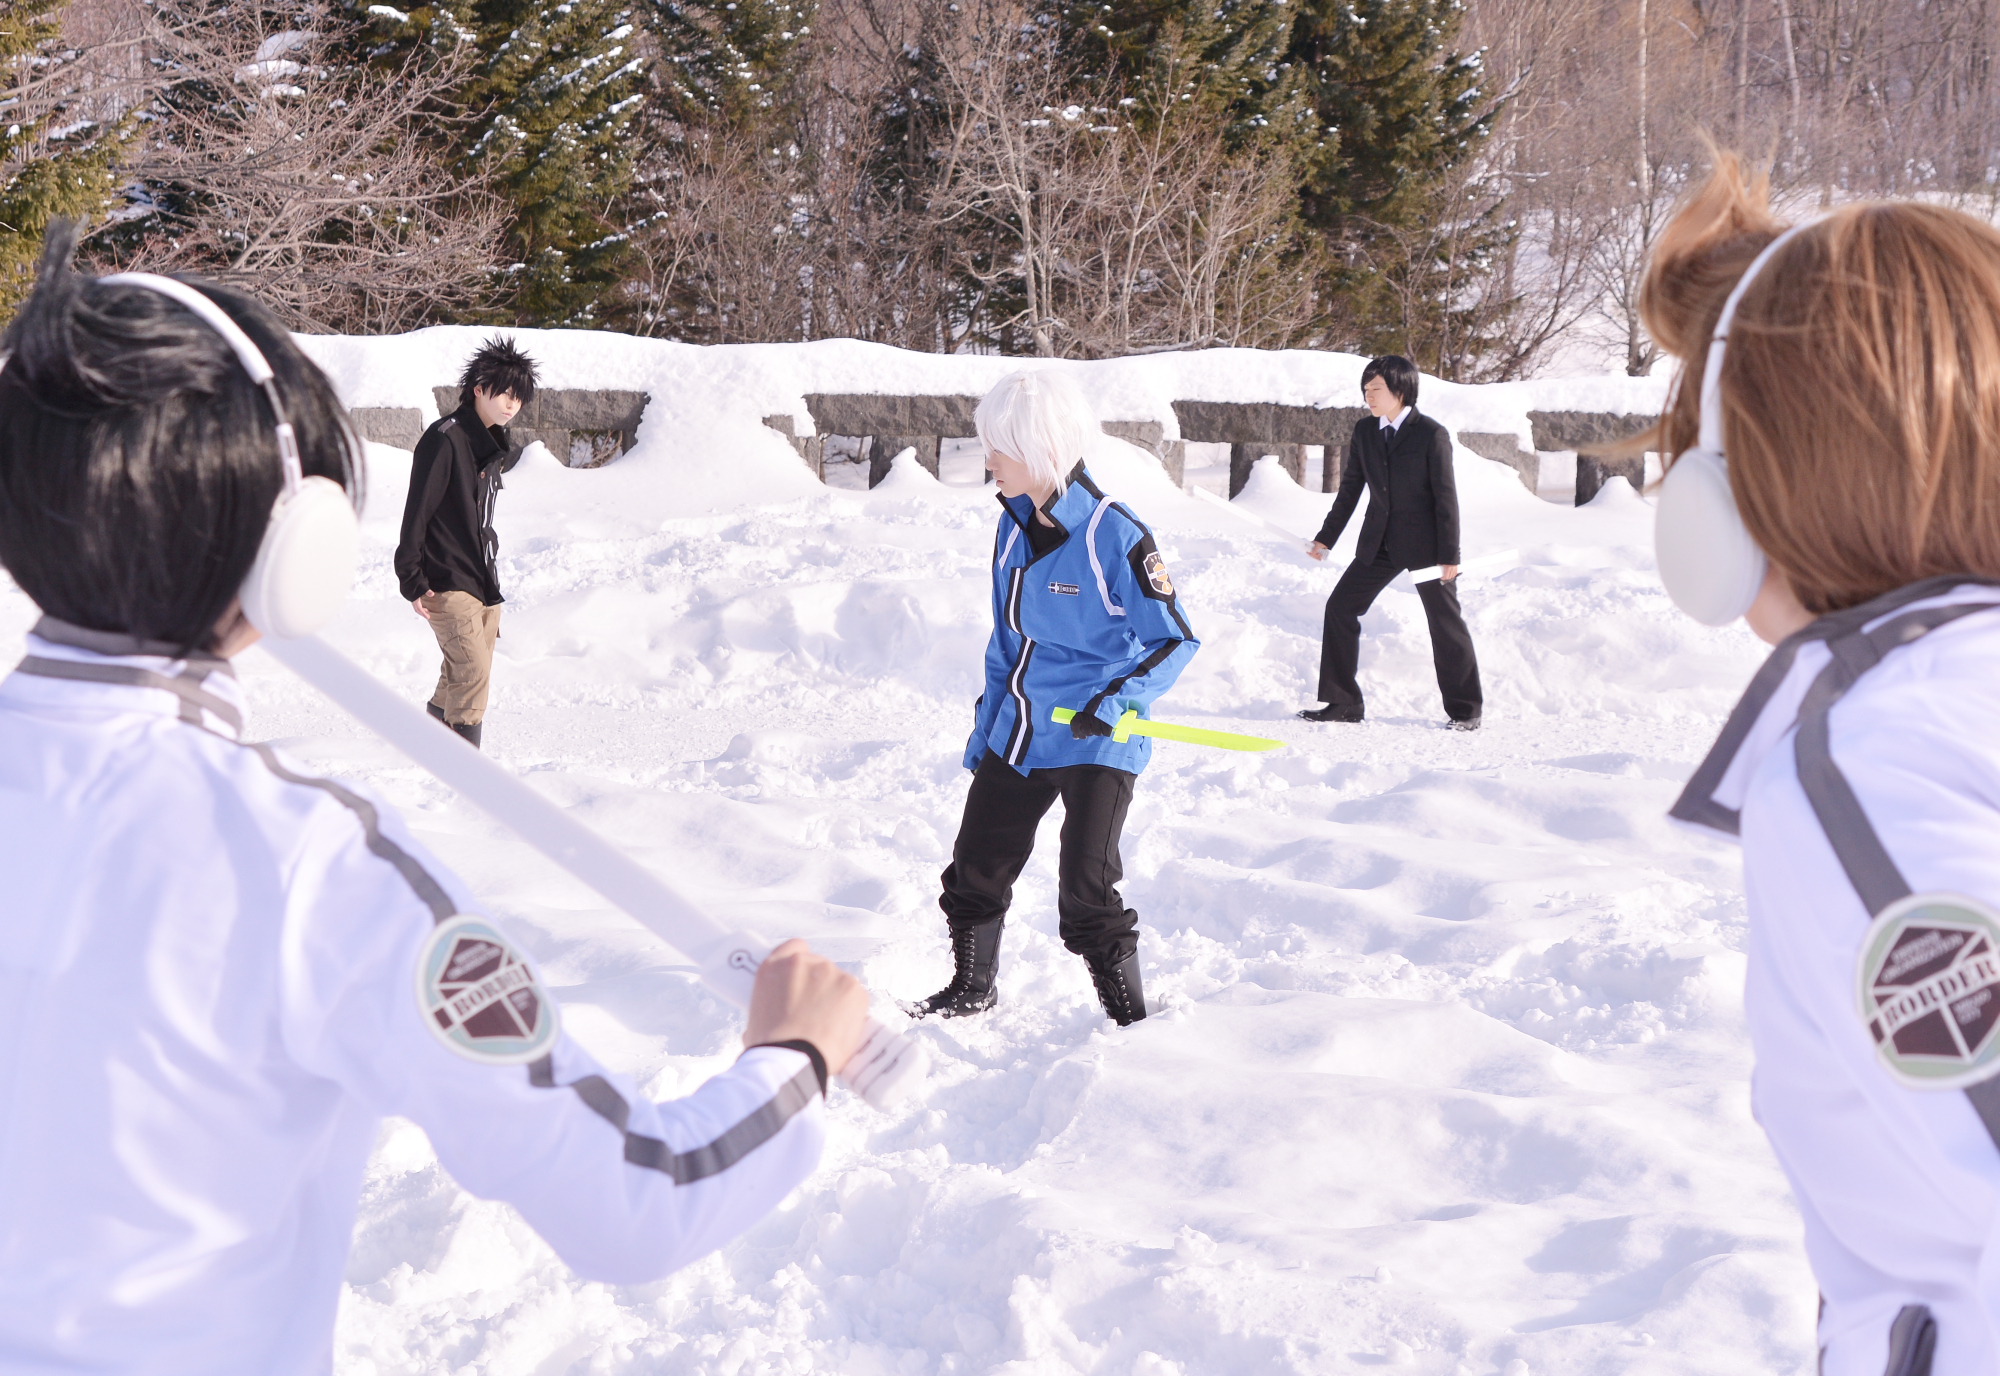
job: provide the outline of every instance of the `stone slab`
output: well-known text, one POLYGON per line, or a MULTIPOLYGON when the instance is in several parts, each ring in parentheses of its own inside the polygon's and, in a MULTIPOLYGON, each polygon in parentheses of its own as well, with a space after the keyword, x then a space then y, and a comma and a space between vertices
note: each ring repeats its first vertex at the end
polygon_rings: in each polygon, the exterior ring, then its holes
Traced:
POLYGON ((887 477, 895 456, 907 448, 915 448, 917 462, 935 478, 939 476, 940 443, 938 435, 914 436, 872 436, 869 457, 869 488, 873 488, 887 477))
POLYGON ((1638 491, 1644 491, 1644 454, 1619 458, 1585 455, 1579 454, 1577 460, 1575 505, 1583 506, 1596 497, 1606 483, 1617 477, 1623 477, 1638 491))
MULTIPOLYGON (((540 440, 563 462, 575 467, 596 467, 631 449, 636 440, 636 431, 651 397, 645 392, 602 389, 541 389, 518 413, 509 427, 510 436, 522 446, 540 440)), ((461 388, 443 386, 432 389, 441 416, 457 410, 461 388)))
POLYGON ((1123 421, 1107 420, 1101 422, 1101 431, 1158 455, 1163 442, 1164 428, 1161 422, 1154 420, 1123 421))
POLYGON ((1303 487, 1304 444, 1266 442, 1232 443, 1230 459, 1229 497, 1233 500, 1243 490, 1253 465, 1264 456, 1276 456, 1286 473, 1303 487))
POLYGON ((1118 420, 1101 421, 1101 428, 1107 434, 1126 441, 1153 454, 1160 462, 1175 486, 1181 486, 1184 480, 1185 460, 1185 443, 1179 440, 1165 441, 1163 424, 1155 420, 1122 421, 1118 420))
POLYGON ((1514 469, 1524 486, 1531 492, 1538 491, 1540 462, 1535 452, 1521 448, 1518 435, 1511 433, 1460 431, 1456 436, 1457 443, 1483 458, 1506 465, 1514 469))
POLYGON ((416 408, 353 408, 348 414, 357 434, 365 441, 393 446, 400 449, 413 450, 427 427, 421 411, 416 408))
POLYGON ((764 416, 761 421, 764 425, 775 430, 785 438, 815 477, 824 481, 823 464, 824 439, 817 435, 800 436, 795 434, 795 421, 790 413, 764 416))
POLYGON ((1531 411, 1527 413, 1533 446, 1538 451, 1573 451, 1610 445, 1635 437, 1653 425, 1657 418, 1653 416, 1569 411, 1531 411))
POLYGON ((874 394, 809 394, 804 398, 817 433, 849 435, 929 435, 935 437, 962 438, 976 434, 972 415, 981 397, 961 395, 901 396, 874 394))
POLYGON ((1272 409, 1273 439, 1277 441, 1338 447, 1343 453, 1357 423, 1370 414, 1365 407, 1338 407, 1320 408, 1274 405, 1272 409))
POLYGON ((1251 443, 1268 442, 1345 446, 1357 421, 1369 413, 1362 407, 1313 407, 1275 404, 1175 400, 1172 404, 1184 440, 1203 442, 1251 443))

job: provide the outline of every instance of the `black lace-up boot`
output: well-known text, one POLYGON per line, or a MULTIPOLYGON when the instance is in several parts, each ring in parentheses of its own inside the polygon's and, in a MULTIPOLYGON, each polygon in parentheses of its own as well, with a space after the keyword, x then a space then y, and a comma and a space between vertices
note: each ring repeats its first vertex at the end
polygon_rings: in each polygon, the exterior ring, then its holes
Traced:
POLYGON ((1147 1017, 1138 958, 1135 952, 1120 960, 1109 954, 1086 958, 1098 996, 1107 1014, 1122 1028, 1147 1017))
POLYGON ((476 748, 481 748, 483 723, 472 723, 468 724, 451 724, 451 729, 476 748))
POLYGON ((997 1002, 997 961, 1004 921, 1003 917, 967 927, 955 927, 952 932, 955 972, 951 981, 944 989, 924 1000, 903 1005, 912 1017, 938 1016, 961 1017, 990 1010, 997 1002))

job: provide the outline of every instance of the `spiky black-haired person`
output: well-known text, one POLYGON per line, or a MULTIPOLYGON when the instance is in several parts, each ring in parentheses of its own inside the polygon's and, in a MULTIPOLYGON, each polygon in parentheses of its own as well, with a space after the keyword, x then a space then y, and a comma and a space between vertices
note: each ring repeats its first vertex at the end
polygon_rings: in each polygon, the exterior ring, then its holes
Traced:
POLYGON ((402 595, 431 626, 443 656, 439 682, 427 709, 475 746, 480 745, 502 598, 496 572, 497 541, 492 522, 502 475, 518 461, 520 451, 511 441, 505 425, 533 398, 537 377, 536 363, 509 338, 494 336, 473 353, 460 375, 460 407, 431 426, 416 446, 395 566, 402 595))
POLYGON ((537 370, 534 361, 508 337, 494 337, 481 346, 468 360, 460 376, 461 406, 474 404, 476 390, 483 389, 493 395, 510 394, 521 407, 532 401, 537 381, 537 370))

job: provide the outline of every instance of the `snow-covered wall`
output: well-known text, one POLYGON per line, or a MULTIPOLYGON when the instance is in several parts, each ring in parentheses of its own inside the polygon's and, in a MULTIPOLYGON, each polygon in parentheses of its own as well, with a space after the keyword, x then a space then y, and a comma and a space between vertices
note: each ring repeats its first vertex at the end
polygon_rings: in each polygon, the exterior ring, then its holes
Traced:
MULTIPOLYGON (((805 495, 816 483, 788 442, 763 418, 790 415, 798 435, 815 431, 805 398, 810 394, 976 395, 1022 367, 1053 366, 1075 373, 1104 421, 1156 421, 1166 441, 1181 438, 1175 400, 1255 402, 1323 408, 1360 406, 1361 356, 1329 352, 1217 349, 1098 361, 1038 362, 1016 357, 919 353, 846 339, 790 344, 699 346, 590 331, 515 330, 511 333, 538 362, 543 387, 640 390, 651 396, 633 449, 615 468, 668 466, 696 505, 733 506, 750 497, 772 500, 805 495)), ((392 337, 300 336, 300 345, 326 369, 350 408, 407 407, 435 419, 434 386, 454 380, 469 354, 494 331, 470 327, 438 327, 392 337)), ((1576 411, 1638 416, 1658 412, 1665 398, 1667 379, 1614 376, 1465 386, 1425 377, 1419 405, 1451 430, 1518 436, 1523 450, 1534 450, 1530 411, 1576 411)))

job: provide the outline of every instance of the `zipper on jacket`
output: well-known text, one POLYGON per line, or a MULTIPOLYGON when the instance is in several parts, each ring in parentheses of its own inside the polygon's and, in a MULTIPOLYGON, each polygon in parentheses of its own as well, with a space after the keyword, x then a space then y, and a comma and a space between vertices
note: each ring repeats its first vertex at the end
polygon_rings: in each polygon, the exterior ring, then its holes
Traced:
POLYGON ((1018 765, 1024 758, 1033 734, 1031 703, 1025 693, 1025 675, 1036 643, 1022 631, 1020 619, 1020 603, 1025 577, 1025 567, 1018 567, 1010 571, 1009 587, 1003 610, 1007 626, 1022 639, 1021 649, 1016 662, 1008 677, 1008 690, 1016 705, 1017 718, 1002 758, 1010 765, 1018 765))

